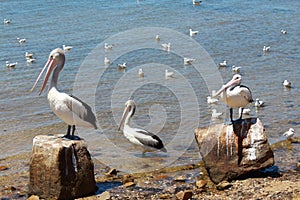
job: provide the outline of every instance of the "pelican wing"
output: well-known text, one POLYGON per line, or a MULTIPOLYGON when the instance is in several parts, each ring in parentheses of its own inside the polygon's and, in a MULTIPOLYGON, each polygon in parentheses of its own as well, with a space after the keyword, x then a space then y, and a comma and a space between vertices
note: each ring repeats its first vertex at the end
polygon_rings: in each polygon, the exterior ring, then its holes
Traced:
POLYGON ((241 94, 247 101, 251 103, 252 102, 253 102, 251 90, 246 86, 242 85, 240 85, 241 90, 241 94))
POLYGON ((66 103, 66 104, 70 110, 80 118, 85 121, 86 121, 92 124, 93 125, 95 129, 97 129, 96 120, 96 118, 90 106, 78 98, 72 95, 69 95, 71 98, 68 99, 66 103))
POLYGON ((142 129, 136 129, 136 133, 134 136, 138 141, 144 145, 152 147, 158 149, 165 150, 164 147, 163 143, 160 138, 156 135, 152 133, 142 129))

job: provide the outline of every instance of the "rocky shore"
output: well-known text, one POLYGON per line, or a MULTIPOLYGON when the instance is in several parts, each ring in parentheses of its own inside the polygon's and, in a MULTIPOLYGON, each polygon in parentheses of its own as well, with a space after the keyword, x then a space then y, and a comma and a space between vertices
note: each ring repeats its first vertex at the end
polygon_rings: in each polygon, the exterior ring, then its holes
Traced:
MULTIPOLYGON (((89 197, 81 198, 82 200, 105 199, 300 199, 300 158, 299 154, 300 144, 300 136, 290 141, 286 140, 272 145, 275 157, 275 166, 260 173, 253 173, 248 176, 229 182, 222 182, 217 185, 211 182, 202 163, 184 166, 173 166, 150 173, 134 174, 124 174, 115 169, 110 169, 94 159, 95 167, 95 178, 99 189, 95 195, 89 197)), ((28 163, 30 158, 30 153, 26 153, 0 160, 0 192, 1 200, 12 199, 39 199, 39 197, 27 195, 29 179, 28 163)))

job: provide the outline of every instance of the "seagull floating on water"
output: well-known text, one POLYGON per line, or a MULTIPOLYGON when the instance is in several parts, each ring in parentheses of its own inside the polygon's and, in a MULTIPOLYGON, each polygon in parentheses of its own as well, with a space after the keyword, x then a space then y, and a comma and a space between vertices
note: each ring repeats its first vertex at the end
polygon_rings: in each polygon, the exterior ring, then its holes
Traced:
POLYGON ((160 36, 158 35, 157 34, 155 38, 156 40, 157 41, 159 42, 160 40, 160 36))
POLYGON ((196 59, 190 58, 188 58, 184 57, 184 63, 185 65, 192 64, 195 60, 196 59))
POLYGON ((291 82, 287 81, 289 80, 284 80, 283 82, 283 86, 288 87, 286 88, 291 88, 291 82))
POLYGON ((258 99, 260 98, 256 98, 255 103, 255 107, 258 107, 256 108, 260 107, 264 107, 264 101, 260 100, 258 99))
POLYGON ((62 45, 64 51, 72 51, 70 50, 74 47, 70 46, 62 45))
POLYGON ((8 19, 4 19, 3 22, 4 24, 8 24, 12 21, 8 19))
POLYGON ((125 62, 122 64, 117 64, 118 68, 123 69, 125 69, 127 67, 127 63, 125 62))
POLYGON ((16 66, 18 63, 19 62, 9 63, 9 61, 6 61, 6 67, 8 68, 12 68, 16 67, 16 66))
POLYGON ((169 51, 170 51, 171 43, 164 43, 160 45, 162 46, 164 50, 169 51))
POLYGON ((227 65, 227 61, 225 59, 223 62, 219 63, 219 67, 226 67, 227 65))
POLYGON ((91 107, 73 95, 69 95, 65 93, 59 92, 57 88, 58 77, 60 72, 63 68, 65 63, 65 54, 63 50, 59 48, 52 50, 48 60, 38 77, 31 90, 33 91, 44 72, 47 68, 47 70, 44 81, 40 90, 39 95, 43 92, 50 76, 52 74, 51 82, 47 97, 51 108, 54 113, 68 125, 67 133, 64 137, 71 139, 74 139, 75 126, 79 126, 97 129, 96 121, 96 117, 92 111, 91 107))
POLYGON ((26 62, 28 63, 32 63, 36 61, 36 59, 32 58, 26 58, 26 62))
POLYGON ((26 39, 24 38, 20 39, 22 38, 17 38, 18 42, 21 44, 25 43, 26 41, 26 39))
POLYGON ((218 111, 216 109, 212 109, 212 113, 211 117, 215 119, 221 117, 221 115, 224 113, 220 112, 216 112, 218 111))
POLYGON ((189 32, 190 36, 192 36, 197 35, 199 31, 193 31, 190 27, 189 32))
POLYGON ((199 5, 203 2, 201 1, 192 0, 193 5, 199 5))
POLYGON ((270 46, 264 46, 263 49, 264 52, 269 52, 270 50, 270 46))
MULTIPOLYGON (((221 87, 221 89, 214 95, 216 96, 220 95, 223 102, 224 101, 230 109, 230 117, 232 124, 233 122, 233 117, 232 119, 233 112, 233 108, 240 108, 243 110, 249 103, 253 102, 251 90, 246 86, 240 84, 242 79, 241 75, 237 74, 235 74, 232 79, 226 84, 221 87)), ((242 111, 239 120, 243 119, 242 118, 242 115, 242 111)))
POLYGON ((168 71, 166 68, 165 72, 165 76, 166 78, 173 77, 174 73, 175 72, 168 71))
POLYGON ((144 77, 144 73, 141 67, 138 72, 139 77, 144 77))
POLYGON ((141 146, 144 148, 143 154, 148 151, 156 150, 160 150, 164 152, 167 152, 161 139, 156 135, 146 130, 138 128, 134 128, 130 127, 130 120, 133 116, 135 112, 136 108, 135 102, 132 100, 128 100, 125 104, 125 109, 122 116, 118 130, 120 130, 123 124, 124 124, 123 132, 125 137, 131 142, 134 144, 141 146))
POLYGON ((212 96, 207 96, 207 103, 210 104, 214 104, 218 102, 218 99, 214 98, 210 97, 212 96))
POLYGON ((33 53, 31 53, 25 52, 25 55, 26 59, 29 58, 33 58, 33 53))
POLYGON ((242 67, 233 65, 232 68, 232 72, 235 73, 239 73, 241 68, 242 67))
POLYGON ((106 57, 104 59, 104 63, 105 65, 109 65, 110 64, 110 60, 106 57))
POLYGON ((282 33, 283 35, 287 34, 287 31, 282 29, 281 31, 281 35, 282 33))
POLYGON ((291 139, 294 135, 295 131, 293 128, 290 128, 289 130, 284 133, 283 132, 283 136, 287 137, 287 139, 291 139))
POLYGON ((104 49, 107 50, 109 50, 113 48, 113 45, 110 45, 106 43, 104 45, 104 49))

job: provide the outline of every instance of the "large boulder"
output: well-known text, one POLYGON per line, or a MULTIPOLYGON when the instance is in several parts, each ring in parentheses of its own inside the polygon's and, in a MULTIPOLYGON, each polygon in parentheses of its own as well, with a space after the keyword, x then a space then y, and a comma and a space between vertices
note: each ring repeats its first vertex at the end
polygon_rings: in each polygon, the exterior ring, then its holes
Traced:
POLYGON ((33 140, 32 154, 30 162, 30 175, 29 194, 34 194, 46 199, 73 199, 86 196, 94 193, 97 189, 94 174, 94 165, 91 159, 91 157, 87 149, 87 146, 84 140, 70 140, 57 136, 38 135, 33 140))
POLYGON ((209 128, 199 128, 195 130, 195 135, 205 167, 211 179, 215 184, 225 180, 231 180, 250 173, 274 165, 274 157, 273 152, 271 149, 261 121, 257 118, 250 118, 248 119, 244 119, 238 123, 237 122, 232 125, 219 124, 210 126, 209 128))

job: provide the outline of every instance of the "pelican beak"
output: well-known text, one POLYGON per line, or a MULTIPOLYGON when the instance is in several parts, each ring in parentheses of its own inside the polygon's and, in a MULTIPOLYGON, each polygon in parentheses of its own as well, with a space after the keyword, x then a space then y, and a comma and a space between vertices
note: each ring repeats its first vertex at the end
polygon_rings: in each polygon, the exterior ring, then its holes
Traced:
POLYGON ((225 90, 229 87, 233 85, 234 85, 238 84, 238 80, 233 79, 231 80, 226 84, 221 87, 222 88, 218 90, 213 96, 213 98, 219 95, 225 90))
POLYGON ((118 128, 118 132, 120 130, 122 125, 123 125, 126 118, 130 109, 129 105, 128 107, 127 105, 124 111, 121 119, 120 124, 118 128))
POLYGON ((30 89, 31 93, 35 88, 37 84, 44 72, 46 68, 48 68, 47 70, 43 84, 39 94, 40 95, 43 91, 44 90, 47 83, 50 75, 54 68, 55 68, 56 64, 56 60, 51 58, 47 61, 47 62, 44 67, 40 73, 33 86, 31 90, 30 89))

